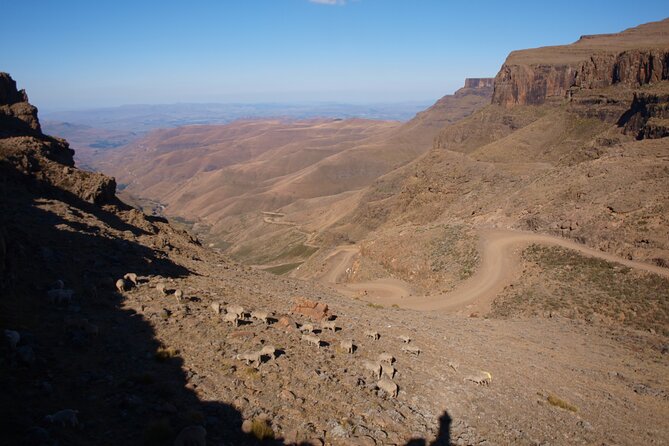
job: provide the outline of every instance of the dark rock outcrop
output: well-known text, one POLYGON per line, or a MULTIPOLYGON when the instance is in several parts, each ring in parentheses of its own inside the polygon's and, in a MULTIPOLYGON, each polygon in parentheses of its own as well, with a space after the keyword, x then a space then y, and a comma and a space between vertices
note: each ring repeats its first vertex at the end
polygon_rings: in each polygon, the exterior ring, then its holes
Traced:
POLYGON ((669 92, 662 93, 638 92, 634 95, 632 103, 628 111, 622 115, 618 123, 619 126, 623 127, 626 134, 633 134, 639 139, 655 139, 669 136, 669 92))
POLYGON ((73 151, 64 139, 43 135, 37 115, 37 108, 31 105, 24 90, 18 90, 15 82, 8 73, 0 73, 0 161, 3 165, 24 176, 37 180, 39 183, 54 187, 88 202, 100 205, 118 201, 115 195, 116 185, 115 180, 102 174, 80 170, 74 167, 73 151))
POLYGON ((466 78, 464 87, 458 90, 453 95, 457 97, 462 97, 468 95, 475 95, 483 97, 490 98, 493 92, 494 78, 466 78))
POLYGON ((23 90, 17 90, 16 83, 7 73, 0 72, 0 137, 5 136, 27 134, 41 134, 41 130, 37 115, 37 108, 31 105, 28 101, 27 93, 23 90))
POLYGON ((669 79, 669 50, 635 50, 616 53, 596 55, 576 65, 567 64, 563 65, 515 65, 505 64, 495 79, 493 103, 504 106, 525 105, 540 105, 552 99, 568 99, 576 90, 604 88, 612 85, 621 84, 633 88, 669 79))
POLYGON ((541 48, 512 52, 509 56, 496 77, 492 103, 508 107, 519 105, 539 105, 553 101, 561 101, 571 98, 577 91, 599 89, 619 85, 634 89, 650 84, 654 84, 669 79, 669 19, 659 22, 651 23, 627 30, 621 33, 596 36, 585 36, 575 43, 570 45, 541 48))

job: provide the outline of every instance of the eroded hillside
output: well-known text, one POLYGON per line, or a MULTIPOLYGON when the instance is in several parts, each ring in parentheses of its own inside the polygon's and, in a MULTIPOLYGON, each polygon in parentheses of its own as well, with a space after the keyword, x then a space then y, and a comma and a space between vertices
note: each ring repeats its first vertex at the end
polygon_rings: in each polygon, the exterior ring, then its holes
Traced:
POLYGON ((380 176, 412 161, 430 148, 435 134, 446 125, 467 116, 488 102, 492 94, 491 80, 475 79, 454 94, 445 97, 407 123, 388 122, 357 119, 297 121, 266 120, 239 122, 224 126, 192 126, 155 132, 126 147, 108 152, 95 163, 96 168, 115 176, 130 194, 156 201, 166 215, 196 222, 205 239, 247 263, 269 265, 287 265, 302 261, 313 251, 312 239, 330 224, 355 207, 363 189, 380 176), (264 212, 284 214, 286 219, 270 218, 264 212))
MULTIPOLYGON (((158 217, 151 217, 118 201, 113 179, 76 168, 66 141, 41 134, 36 111, 5 73, 0 74, 0 287, 0 321, 5 341, 0 349, 0 424, 6 444, 39 445, 138 444, 155 445, 172 444, 187 432, 206 433, 206 444, 396 445, 487 444, 665 444, 667 439, 667 351, 665 334, 646 330, 657 324, 612 326, 566 319, 558 313, 545 320, 533 318, 487 319, 383 307, 345 296, 329 286, 272 275, 235 264, 158 217)), ((424 237, 416 229, 414 215, 429 221, 425 214, 408 212, 403 229, 412 233, 413 250, 432 236, 448 237, 447 243, 435 246, 437 256, 449 253, 459 240, 458 253, 471 255, 468 227, 426 227, 424 237)), ((514 306, 527 292, 505 294, 504 318, 518 313, 514 306)), ((286 226, 286 214, 265 212, 268 225, 286 226)), ((538 272, 554 257, 530 257, 524 259, 538 272)), ((641 281, 650 290, 667 282, 655 278, 641 281)), ((643 306, 636 315, 651 319, 655 316, 643 306)), ((376 228, 383 228, 395 211, 393 207, 376 228)), ((452 152, 464 162, 470 155, 452 152)), ((500 179, 490 167, 490 179, 500 179)), ((399 243, 398 254, 409 252, 399 243)))
MULTIPOLYGON (((458 272, 469 268, 471 256, 456 252, 447 253, 436 263, 426 265, 416 252, 416 238, 402 235, 413 228, 447 227, 451 233, 464 225, 471 243, 476 243, 476 227, 488 227, 526 230, 564 237, 618 256, 662 266, 669 264, 669 188, 669 145, 666 138, 668 71, 667 61, 669 21, 665 20, 613 35, 584 37, 575 44, 512 53, 496 78, 493 102, 469 117, 446 127, 436 137, 433 149, 416 162, 383 176, 366 190, 356 211, 330 227, 333 234, 347 234, 364 245, 393 246, 406 254, 392 266, 386 249, 366 249, 351 278, 390 275, 411 281, 415 276, 417 287, 440 280, 447 289, 459 281, 457 274, 442 274, 443 269, 458 272)), ((428 251, 444 237, 436 235, 422 242, 423 252, 428 251)), ((316 257, 306 270, 317 270, 320 264, 316 257)))

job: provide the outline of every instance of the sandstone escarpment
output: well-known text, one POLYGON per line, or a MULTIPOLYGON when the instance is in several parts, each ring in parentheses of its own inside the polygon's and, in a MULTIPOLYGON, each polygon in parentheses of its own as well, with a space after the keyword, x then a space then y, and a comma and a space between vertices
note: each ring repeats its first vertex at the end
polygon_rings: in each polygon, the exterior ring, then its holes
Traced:
POLYGON ((7 73, 0 72, 0 136, 34 132, 41 133, 40 125, 37 116, 37 109, 29 103, 27 95, 24 90, 17 90, 16 83, 7 73))
POLYGON ((74 167, 73 152, 66 140, 42 134, 37 114, 37 108, 31 105, 24 90, 18 90, 15 82, 8 73, 0 73, 0 161, 8 176, 17 174, 49 187, 53 186, 62 191, 73 195, 89 203, 102 204, 116 202, 116 184, 114 179, 98 173, 83 171, 74 167))
POLYGON ((635 50, 618 53, 595 55, 576 65, 547 65, 539 64, 525 65, 505 64, 496 77, 493 98, 493 103, 505 106, 524 105, 540 105, 552 99, 562 100, 569 97, 577 90, 603 88, 619 84, 635 88, 669 79, 669 49, 658 49, 656 50, 635 50))
POLYGON ((577 42, 571 45, 548 47, 512 52, 496 77, 492 103, 508 107, 516 105, 540 105, 553 100, 561 101, 570 97, 579 90, 599 89, 617 85, 635 88, 669 79, 669 19, 656 23, 645 25, 616 34, 583 37, 577 42))
POLYGON ((634 94, 634 98, 629 109, 620 119, 618 124, 623 127, 625 133, 634 135, 639 139, 654 139, 669 136, 669 90, 661 93, 657 92, 639 92, 634 94))

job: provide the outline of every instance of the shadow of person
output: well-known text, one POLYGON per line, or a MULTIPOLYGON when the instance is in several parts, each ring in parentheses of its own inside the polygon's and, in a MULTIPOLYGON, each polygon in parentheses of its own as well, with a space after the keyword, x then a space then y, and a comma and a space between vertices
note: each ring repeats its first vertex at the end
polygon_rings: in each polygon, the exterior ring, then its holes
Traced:
MULTIPOLYGON (((432 446, 451 446, 450 433, 450 429, 452 421, 450 416, 446 410, 439 419, 439 430, 437 436, 435 440, 428 445, 432 446)), ((427 446, 427 440, 423 438, 415 438, 408 441, 404 446, 427 446)))

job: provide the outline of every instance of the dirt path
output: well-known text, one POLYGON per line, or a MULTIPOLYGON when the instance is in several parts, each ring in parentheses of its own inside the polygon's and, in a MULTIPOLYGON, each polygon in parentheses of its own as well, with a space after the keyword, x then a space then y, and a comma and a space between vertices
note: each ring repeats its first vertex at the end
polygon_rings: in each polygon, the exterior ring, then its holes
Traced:
POLYGON ((413 296, 411 285, 401 280, 389 278, 354 284, 343 284, 337 280, 350 265, 358 250, 355 246, 345 246, 337 248, 326 260, 326 272, 315 279, 325 282, 337 284, 340 292, 350 296, 355 295, 369 302, 387 305, 397 305, 401 307, 425 311, 461 312, 466 313, 477 312, 484 313, 488 311, 493 300, 500 292, 520 274, 520 251, 526 246, 532 243, 537 243, 563 247, 575 250, 585 255, 594 257, 669 277, 669 270, 657 266, 625 259, 581 245, 569 240, 557 237, 527 232, 493 229, 480 230, 480 250, 482 257, 482 262, 475 274, 449 293, 429 296, 413 296))

